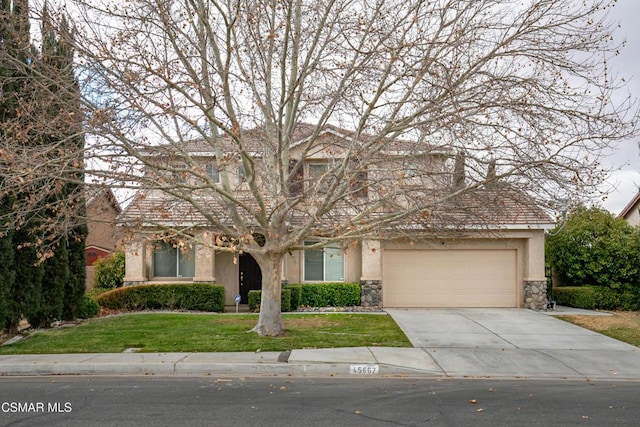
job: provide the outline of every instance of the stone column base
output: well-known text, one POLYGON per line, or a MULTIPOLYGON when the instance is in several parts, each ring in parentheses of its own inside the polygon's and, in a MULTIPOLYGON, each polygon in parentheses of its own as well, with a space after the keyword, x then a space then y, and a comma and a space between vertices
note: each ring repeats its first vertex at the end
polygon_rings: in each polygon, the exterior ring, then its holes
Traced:
POLYGON ((360 282, 361 290, 361 307, 373 307, 382 308, 382 280, 363 280, 360 282))
POLYGON ((524 281, 524 307, 535 310, 546 310, 548 302, 547 295, 547 284, 546 280, 530 280, 528 281, 524 281))

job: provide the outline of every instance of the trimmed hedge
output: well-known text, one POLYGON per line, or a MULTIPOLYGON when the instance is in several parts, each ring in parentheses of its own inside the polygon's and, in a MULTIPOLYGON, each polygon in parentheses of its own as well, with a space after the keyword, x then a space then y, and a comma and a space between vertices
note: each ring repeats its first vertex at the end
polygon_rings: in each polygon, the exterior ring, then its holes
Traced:
MULTIPOLYGON (((322 283, 318 284, 289 284, 282 288, 281 299, 281 312, 296 311, 300 306, 315 307, 342 307, 359 306, 361 302, 361 296, 360 285, 357 283, 322 283)), ((258 312, 260 308, 261 296, 261 291, 256 290, 248 292, 248 303, 250 312, 258 312)))
POLYGON ((619 292, 610 288, 595 286, 567 286, 565 287, 554 287, 552 290, 552 297, 558 305, 562 305, 579 308, 588 309, 621 310, 634 311, 640 309, 640 304, 637 293, 627 290, 619 292))
MULTIPOLYGON (((261 290, 253 290, 248 292, 248 304, 250 312, 260 312, 261 296, 261 290)), ((287 312, 292 311, 291 305, 292 293, 290 289, 284 288, 281 291, 281 312, 287 312)))
POLYGON ((592 287, 584 286, 582 287, 554 287, 552 291, 552 297, 558 305, 587 309, 595 309, 595 293, 592 287))
POLYGON ((287 285, 286 284, 285 289, 289 289, 291 292, 291 309, 292 311, 296 311, 300 305, 300 302, 302 293, 302 289, 300 285, 287 285))
POLYGON ((297 284, 287 285, 287 289, 300 289, 299 299, 296 301, 296 310, 298 306, 319 307, 325 307, 329 306, 336 307, 360 306, 361 302, 361 291, 359 283, 321 283, 319 284, 297 284))
POLYGON ((184 284, 167 284, 130 286, 118 288, 99 295, 96 299, 99 305, 106 308, 124 310, 167 309, 177 309, 219 312, 224 312, 224 287, 212 284, 202 283, 196 284, 186 283, 184 284))

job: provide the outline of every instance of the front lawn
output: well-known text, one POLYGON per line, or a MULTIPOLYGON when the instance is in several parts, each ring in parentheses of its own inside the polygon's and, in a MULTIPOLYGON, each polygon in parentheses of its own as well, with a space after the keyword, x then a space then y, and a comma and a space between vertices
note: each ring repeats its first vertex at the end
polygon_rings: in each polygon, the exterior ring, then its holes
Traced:
POLYGON ((624 312, 612 312, 612 316, 597 316, 569 315, 557 316, 561 319, 580 326, 603 334, 638 347, 640 347, 640 312, 624 312))
POLYGON ((169 313, 134 313, 94 319, 73 327, 63 327, 34 333, 22 342, 0 347, 0 354, 104 353, 118 353, 130 348, 135 348, 142 352, 219 352, 242 351, 283 351, 292 349, 370 346, 412 347, 409 341, 390 316, 378 314, 283 314, 283 321, 288 333, 284 337, 266 338, 249 331, 257 323, 257 315, 169 313))

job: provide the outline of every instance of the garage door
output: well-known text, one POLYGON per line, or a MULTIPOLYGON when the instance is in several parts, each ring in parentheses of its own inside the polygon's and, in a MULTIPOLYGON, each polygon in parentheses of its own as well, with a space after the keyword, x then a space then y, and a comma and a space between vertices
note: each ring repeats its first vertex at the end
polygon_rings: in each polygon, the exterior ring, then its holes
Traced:
POLYGON ((517 250, 407 250, 392 249, 383 251, 383 303, 385 307, 517 307, 516 295, 517 269, 517 250))

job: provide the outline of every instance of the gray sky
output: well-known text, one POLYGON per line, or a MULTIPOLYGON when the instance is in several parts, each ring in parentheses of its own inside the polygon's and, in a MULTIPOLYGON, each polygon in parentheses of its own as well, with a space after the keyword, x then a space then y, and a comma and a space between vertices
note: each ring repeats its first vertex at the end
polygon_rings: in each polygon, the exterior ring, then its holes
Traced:
MULTIPOLYGON (((610 61, 613 72, 626 79, 629 83, 627 88, 632 96, 640 99, 640 30, 638 22, 640 15, 640 0, 618 0, 616 6, 610 10, 609 15, 610 19, 621 24, 614 36, 616 40, 626 40, 627 44, 619 56, 610 61)), ((615 214, 619 213, 638 191, 640 184, 640 150, 638 146, 638 137, 637 139, 622 142, 612 155, 603 160, 604 165, 617 169, 612 174, 608 181, 611 185, 608 197, 601 205, 615 214)))

